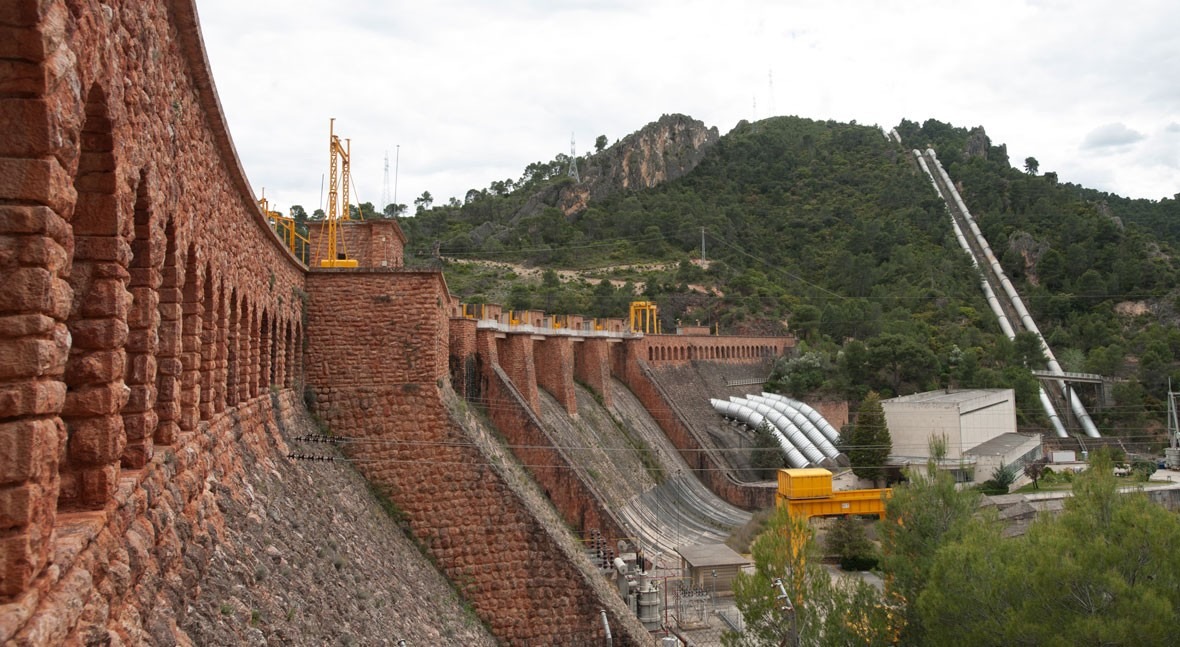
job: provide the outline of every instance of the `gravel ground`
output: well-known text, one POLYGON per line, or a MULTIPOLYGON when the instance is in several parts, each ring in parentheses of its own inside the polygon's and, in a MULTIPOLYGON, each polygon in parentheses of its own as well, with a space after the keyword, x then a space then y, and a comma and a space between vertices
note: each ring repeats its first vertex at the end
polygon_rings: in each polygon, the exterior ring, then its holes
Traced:
MULTIPOLYGON (((246 473, 235 475, 238 480, 214 485, 225 520, 226 535, 210 552, 194 597, 188 601, 180 628, 197 645, 397 645, 400 638, 408 645, 494 645, 498 643, 386 511, 354 468, 346 462, 313 462, 246 456, 246 473)), ((325 446, 304 447, 292 442, 293 452, 332 454, 325 446)), ((304 420, 299 429, 288 430, 290 436, 316 432, 310 421, 304 420)))

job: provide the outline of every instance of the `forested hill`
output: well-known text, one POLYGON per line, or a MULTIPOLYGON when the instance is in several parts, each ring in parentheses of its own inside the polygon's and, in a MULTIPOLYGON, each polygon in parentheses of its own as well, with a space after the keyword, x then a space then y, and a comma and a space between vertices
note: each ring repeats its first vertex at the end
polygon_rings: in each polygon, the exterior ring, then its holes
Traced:
MULTIPOLYGON (((1141 439, 1161 412, 1168 376, 1180 377, 1180 329, 1174 326, 1176 269, 1172 243, 1152 232, 1175 204, 1129 201, 1058 182, 1054 174, 1013 168, 1003 146, 993 146, 981 128, 968 130, 933 121, 897 125, 904 145, 889 141, 878 127, 784 117, 739 125, 719 139, 684 137, 660 153, 675 158, 677 172, 653 188, 597 190, 583 203, 564 201, 580 184, 567 174, 569 157, 531 164, 519 181, 495 181, 489 190, 470 190, 464 202, 426 209, 401 221, 410 241, 408 263, 443 264, 450 287, 461 299, 599 316, 623 316, 634 289, 658 303, 666 330, 680 322, 719 325, 722 332, 780 332, 787 327, 803 340, 800 356, 784 363, 776 374, 784 389, 801 394, 819 391, 857 399, 872 388, 888 396, 944 386, 1016 387, 1023 425, 1042 424, 1029 368, 1042 368, 1035 342, 1004 339, 983 300, 975 271, 953 237, 945 208, 908 151, 933 145, 1065 368, 1127 379, 1116 388, 1117 406, 1098 413, 1099 426, 1141 439), (455 260, 499 260, 542 269, 535 275, 455 260)), ((608 148, 599 137, 599 152, 576 159, 579 169, 597 168, 604 175, 628 158, 626 139, 608 148)))

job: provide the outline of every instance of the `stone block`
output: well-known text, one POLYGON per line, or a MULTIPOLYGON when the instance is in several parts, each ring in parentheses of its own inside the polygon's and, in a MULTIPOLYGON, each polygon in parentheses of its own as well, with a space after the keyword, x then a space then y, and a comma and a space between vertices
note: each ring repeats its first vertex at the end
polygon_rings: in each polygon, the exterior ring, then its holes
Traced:
MULTIPOLYGON (((48 206, 58 212, 66 212, 75 201, 76 193, 69 175, 55 158, 44 159, 0 157, 0 194, 13 201, 24 201, 48 206)), ((4 36, 0 33, 0 41, 4 41, 4 36)))
POLYGON ((79 500, 83 506, 93 509, 102 507, 113 495, 118 485, 120 466, 118 462, 113 462, 105 466, 82 469, 79 473, 79 500))
POLYGON ((66 221, 51 209, 45 206, 30 206, 0 205, 0 234, 24 234, 47 235, 59 241, 64 241, 71 238, 70 228, 66 221))
POLYGON ((55 415, 61 411, 65 400, 66 384, 56 379, 42 379, 20 383, 0 385, 0 418, 13 418, 22 416, 55 415))
POLYGON ((123 238, 112 235, 103 236, 91 235, 75 237, 75 258, 81 259, 114 263, 125 267, 132 260, 132 249, 123 238))
POLYGON ((70 434, 68 445, 68 455, 71 461, 81 465, 102 465, 118 460, 125 445, 122 419, 117 414, 79 419, 67 419, 67 424, 70 434))
POLYGON ((158 425, 158 419, 155 411, 145 411, 141 412, 123 414, 123 426, 126 436, 128 442, 132 444, 148 439, 152 438, 158 425))
POLYGON ((72 389, 67 392, 64 405, 62 409, 62 416, 68 418, 80 418, 94 416, 104 416, 118 413, 127 402, 130 395, 130 388, 120 382, 111 383, 72 389))
POLYGON ((23 483, 0 488, 0 531, 25 526, 34 520, 37 503, 43 495, 41 487, 34 483, 23 483))
POLYGON ((107 279, 92 280, 87 291, 84 295, 79 295, 80 306, 79 313, 82 317, 98 319, 105 318, 127 319, 131 299, 122 280, 118 279, 107 278, 107 279))
POLYGON ((23 337, 25 338, 0 338, 0 380, 11 380, 19 378, 61 374, 64 369, 69 346, 54 338, 23 337))
POLYGON ((126 353, 122 350, 112 350, 108 351, 93 351, 81 353, 75 353, 67 364, 64 378, 67 383, 78 387, 90 384, 105 384, 123 380, 126 360, 126 353))
POLYGON ((148 384, 130 385, 129 390, 130 394, 126 403, 122 409, 124 413, 147 411, 151 409, 155 403, 155 386, 153 382, 148 384))
POLYGON ((121 467, 128 469, 141 469, 150 461, 154 455, 154 444, 151 439, 130 441, 124 448, 121 458, 121 467))
POLYGON ((35 574, 37 565, 40 561, 27 532, 0 538, 0 596, 13 596, 25 590, 35 574))
POLYGON ((160 355, 157 361, 157 374, 173 377, 179 377, 184 370, 184 365, 180 357, 174 356, 169 356, 164 353, 163 347, 161 347, 160 355))
POLYGON ((133 353, 129 355, 129 359, 125 381, 129 384, 134 385, 147 384, 155 381, 157 373, 157 362, 155 358, 147 354, 133 353))
POLYGON ((53 311, 50 293, 53 288, 53 275, 48 269, 34 267, 21 267, 6 271, 4 280, 0 282, 0 314, 10 314, 49 313, 53 311))
POLYGON ((53 318, 40 314, 30 314, 26 315, 14 315, 0 317, 0 338, 12 338, 44 334, 52 331, 56 323, 53 318))
POLYGON ((118 204, 114 195, 95 193, 88 193, 79 196, 71 222, 73 229, 74 236, 78 238, 85 236, 108 237, 116 237, 120 236, 118 217, 118 204))
POLYGON ((115 318, 106 318, 102 319, 89 319, 73 322, 70 326, 70 332, 72 336, 73 346, 78 349, 91 350, 107 350, 123 348, 126 344, 128 337, 128 328, 126 322, 115 318))
POLYGON ((46 154, 52 146, 53 131, 53 122, 47 102, 41 98, 10 97, 0 100, 0 132, 5 132, 6 136, 0 139, 0 157, 36 157, 46 154))
POLYGON ((175 443, 181 427, 176 422, 170 421, 162 421, 157 428, 154 437, 155 444, 160 445, 171 445, 175 443))
POLYGON ((23 420, 12 422, 0 423, 0 484, 20 483, 35 477, 46 456, 45 451, 51 458, 57 447, 57 427, 52 419, 45 418, 36 420, 23 420))

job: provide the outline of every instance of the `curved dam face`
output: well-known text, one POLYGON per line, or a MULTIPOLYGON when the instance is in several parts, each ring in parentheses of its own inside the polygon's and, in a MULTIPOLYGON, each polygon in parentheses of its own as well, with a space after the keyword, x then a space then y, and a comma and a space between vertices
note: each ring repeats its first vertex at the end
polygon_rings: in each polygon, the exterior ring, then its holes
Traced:
POLYGON ((592 483, 597 495, 613 510, 628 537, 655 566, 655 576, 679 572, 675 549, 687 545, 724 543, 732 531, 748 522, 752 514, 728 503, 712 492, 698 479, 650 414, 628 389, 617 380, 611 380, 612 405, 604 408, 587 389, 577 387, 578 415, 570 416, 549 394, 541 394, 542 420, 551 432, 553 441, 568 448, 581 477, 592 483))

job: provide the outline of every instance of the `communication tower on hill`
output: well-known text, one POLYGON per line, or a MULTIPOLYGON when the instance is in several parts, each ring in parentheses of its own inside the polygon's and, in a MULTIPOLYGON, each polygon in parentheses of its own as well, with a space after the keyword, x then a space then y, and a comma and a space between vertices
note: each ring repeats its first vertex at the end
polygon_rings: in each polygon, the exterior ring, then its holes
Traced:
POLYGON ((380 205, 378 205, 378 210, 383 212, 386 206, 387 206, 391 203, 390 186, 389 166, 388 151, 385 151, 384 162, 384 170, 383 185, 380 205))
POLYGON ((576 154, 574 133, 571 133, 571 143, 570 164, 568 172, 569 176, 573 177, 576 181, 580 182, 580 178, 576 164, 576 154))

